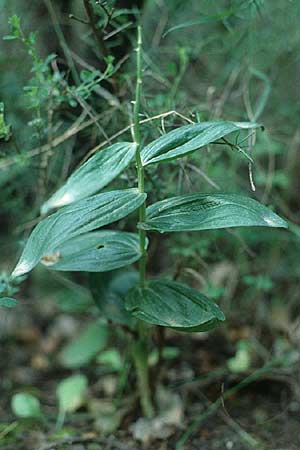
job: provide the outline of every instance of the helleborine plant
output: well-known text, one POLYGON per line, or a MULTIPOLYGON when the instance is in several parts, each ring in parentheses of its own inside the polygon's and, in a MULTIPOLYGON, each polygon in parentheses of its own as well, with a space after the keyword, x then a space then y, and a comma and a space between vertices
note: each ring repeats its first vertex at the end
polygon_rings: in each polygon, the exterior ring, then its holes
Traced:
POLYGON ((55 208, 59 209, 42 220, 32 232, 12 276, 17 277, 28 273, 40 262, 53 270, 70 271, 109 272, 109 281, 103 280, 99 287, 92 281, 92 291, 96 292, 96 299, 105 318, 134 327, 139 338, 133 342, 132 351, 136 369, 142 410, 145 416, 151 417, 154 413, 149 380, 147 349, 149 324, 186 332, 198 332, 211 330, 225 320, 223 313, 215 303, 194 289, 178 282, 166 279, 146 279, 146 270, 148 240, 146 232, 176 232, 218 229, 231 227, 258 226, 287 228, 287 223, 273 212, 253 199, 236 194, 210 194, 196 193, 169 198, 145 207, 147 195, 144 188, 144 173, 147 166, 161 163, 186 156, 235 132, 260 128, 259 124, 246 122, 214 121, 186 125, 165 134, 145 147, 141 146, 139 117, 142 82, 142 48, 141 29, 138 29, 137 64, 137 79, 134 105, 133 142, 120 142, 106 148, 87 160, 41 208, 43 215, 55 208), (137 188, 98 193, 103 188, 123 171, 135 159, 138 183, 137 188), (132 233, 101 228, 125 217, 136 210, 140 212, 136 233, 132 233), (139 261, 139 275, 130 271, 124 275, 118 269, 139 261))

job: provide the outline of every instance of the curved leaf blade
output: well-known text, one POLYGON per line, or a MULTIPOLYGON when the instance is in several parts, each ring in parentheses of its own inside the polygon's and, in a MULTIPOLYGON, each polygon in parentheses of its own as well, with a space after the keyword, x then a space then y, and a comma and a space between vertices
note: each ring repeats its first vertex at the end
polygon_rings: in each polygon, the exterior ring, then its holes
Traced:
POLYGON ((154 280, 149 282, 148 286, 144 288, 137 287, 131 290, 126 298, 126 308, 133 316, 150 324, 172 328, 181 331, 207 331, 213 328, 225 320, 224 314, 216 304, 202 294, 191 288, 180 283, 164 280, 154 280))
POLYGON ((191 27, 197 25, 201 25, 207 23, 222 21, 236 14, 240 8, 241 7, 232 8, 234 7, 227 9, 217 14, 211 15, 200 15, 200 17, 196 19, 194 19, 184 22, 179 23, 173 26, 166 31, 163 35, 163 37, 165 37, 170 33, 174 31, 177 31, 181 29, 191 27))
POLYGON ((16 306, 17 306, 18 303, 16 299, 9 297, 1 297, 0 300, 0 307, 3 307, 12 308, 16 306))
POLYGON ((77 236, 65 242, 60 246, 53 250, 54 259, 50 254, 40 260, 43 264, 54 270, 65 271, 105 272, 126 266, 135 262, 141 257, 139 238, 137 234, 118 231, 104 230, 102 231, 96 231, 77 236), (58 255, 56 259, 54 255, 58 255))
POLYGON ((41 210, 41 214, 45 214, 52 209, 68 205, 74 202, 90 196, 98 192, 121 173, 128 165, 135 156, 136 144, 127 142, 121 142, 110 146, 98 152, 80 167, 70 176, 65 184, 53 194, 49 200, 42 205, 41 210))
POLYGON ((40 222, 32 232, 26 244, 25 248, 17 265, 11 276, 16 277, 29 272, 36 266, 41 259, 51 255, 50 262, 48 257, 48 262, 56 263, 59 258, 59 249, 61 245, 70 239, 104 226, 121 219, 125 217, 135 210, 145 201, 146 195, 139 192, 138 189, 129 189, 125 190, 118 190, 102 193, 79 201, 74 204, 65 207, 40 222))
POLYGON ((244 122, 216 121, 218 122, 204 122, 193 125, 186 125, 165 134, 152 142, 141 150, 141 155, 143 166, 146 166, 154 163, 166 161, 182 157, 195 151, 226 136, 232 132, 255 129, 261 127, 261 125, 256 123, 244 122))
POLYGON ((257 201, 251 198, 236 194, 202 194, 196 193, 175 197, 158 202, 148 207, 146 211, 146 222, 139 225, 142 229, 163 232, 192 231, 216 229, 245 226, 262 226, 287 228, 287 223, 275 213, 257 201))

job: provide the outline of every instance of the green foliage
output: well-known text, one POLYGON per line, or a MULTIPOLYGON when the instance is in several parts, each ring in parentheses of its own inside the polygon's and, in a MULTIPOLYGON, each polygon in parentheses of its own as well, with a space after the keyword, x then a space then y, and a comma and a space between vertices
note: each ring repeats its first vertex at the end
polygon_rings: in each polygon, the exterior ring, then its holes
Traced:
POLYGON ((104 230, 105 231, 98 231, 77 236, 72 239, 67 241, 60 245, 59 250, 59 256, 56 261, 50 261, 44 258, 40 261, 54 270, 71 271, 103 272, 110 271, 131 264, 141 258, 141 252, 139 246, 139 239, 137 234, 125 232, 104 230))
POLYGON ((235 194, 190 194, 164 200, 149 206, 147 209, 147 220, 140 225, 143 229, 162 232, 205 230, 246 226, 256 226, 279 227, 287 228, 287 223, 277 215, 261 204, 253 199, 235 194))
POLYGON ((0 275, 0 306, 7 307, 13 307, 17 305, 17 301, 12 297, 19 291, 18 285, 24 281, 25 277, 20 277, 13 279, 10 275, 3 271, 0 275))
POLYGON ((0 140, 3 140, 8 141, 11 135, 11 125, 8 125, 5 120, 4 110, 4 106, 3 102, 0 102, 0 140))
MULTIPOLYGON (((262 126, 256 123, 238 122, 220 122, 204 122, 192 125, 184 126, 165 134, 142 149, 141 154, 142 162, 144 166, 159 162, 180 158, 212 143, 218 143, 218 140, 223 138, 232 132, 246 130, 253 130, 262 126)), ((233 147, 244 153, 239 144, 232 144, 233 147)))
POLYGON ((38 399, 34 396, 28 393, 17 393, 12 397, 11 406, 14 413, 17 416, 24 419, 41 419, 42 413, 40 407, 40 403, 38 399))
POLYGON ((88 385, 88 380, 84 375, 78 374, 65 379, 59 383, 57 389, 57 393, 59 408, 60 413, 70 413, 74 412, 83 404, 85 397, 88 385))
MULTIPOLYGON (((42 220, 30 235, 18 265, 13 273, 14 277, 28 272, 41 262, 53 270, 86 271, 109 271, 90 275, 91 288, 102 318, 128 328, 136 341, 134 356, 144 413, 151 415, 148 395, 147 366, 148 362, 147 323, 183 331, 207 331, 224 321, 224 315, 216 304, 199 292, 180 283, 161 280, 150 280, 146 277, 147 245, 146 231, 170 232, 248 226, 266 226, 287 227, 286 222, 255 200, 235 194, 190 194, 173 197, 154 203, 156 199, 188 191, 204 191, 198 167, 200 160, 205 172, 223 179, 227 190, 236 188, 244 174, 233 153, 224 160, 219 152, 195 152, 201 148, 215 144, 229 147, 243 154, 252 163, 252 147, 254 134, 260 125, 254 122, 267 107, 273 88, 267 71, 252 68, 247 76, 243 75, 243 83, 249 83, 245 89, 240 86, 234 99, 243 94, 249 122, 216 121, 221 116, 245 116, 229 97, 231 109, 223 110, 222 99, 227 100, 231 77, 234 85, 236 67, 225 64, 221 74, 215 58, 205 76, 211 81, 211 73, 224 91, 212 95, 212 103, 204 106, 189 101, 190 108, 182 107, 182 111, 199 123, 179 127, 166 134, 162 118, 162 137, 152 141, 152 137, 157 134, 150 119, 141 140, 139 119, 141 103, 147 118, 167 106, 186 105, 187 93, 177 91, 186 76, 191 91, 199 84, 189 81, 189 63, 197 64, 199 45, 186 46, 181 32, 195 26, 218 22, 223 33, 214 29, 214 35, 201 39, 201 49, 220 53, 224 30, 231 32, 230 43, 238 47, 245 38, 244 31, 236 33, 236 23, 252 19, 257 14, 246 7, 235 7, 214 14, 208 13, 177 24, 169 32, 177 30, 180 44, 176 49, 179 61, 166 61, 167 68, 164 73, 155 67, 152 50, 145 54, 145 61, 141 57, 141 38, 138 43, 138 62, 136 94, 134 105, 134 143, 119 142, 98 152, 70 176, 66 181, 55 172, 50 188, 61 186, 40 209, 46 215, 51 209, 63 206, 61 210, 42 220), (148 64, 147 72, 153 79, 160 80, 166 89, 165 93, 141 97, 142 62, 148 64), (126 217, 139 208, 139 221, 122 221, 119 225, 122 231, 97 229, 126 217), (248 92, 250 82, 262 85, 261 96, 255 99, 252 112, 248 92), (116 179, 136 155, 137 174, 132 166, 121 182, 116 179), (93 195, 114 180, 121 185, 114 191, 93 195), (139 260, 139 276, 135 270, 110 271, 133 263, 139 260), (170 163, 168 173, 155 163, 180 159, 179 165, 170 163), (130 188, 137 179, 139 189, 123 190, 124 180, 128 181, 130 188), (192 157, 197 170, 192 174, 188 157, 192 157), (237 132, 236 140, 230 143, 226 136, 237 132), (146 210, 146 193, 152 203, 146 210), (136 228, 140 236, 128 232, 136 228), (249 151, 242 144, 248 140, 249 151), (141 143, 151 141, 144 148, 141 143)), ((35 137, 41 146, 42 141, 53 142, 52 125, 49 121, 49 111, 58 112, 69 105, 74 110, 66 116, 73 121, 77 107, 92 118, 96 131, 91 133, 90 142, 95 142, 101 132, 106 138, 122 126, 121 115, 127 126, 127 111, 109 91, 103 97, 110 101, 100 108, 102 112, 117 104, 118 108, 109 115, 103 130, 87 100, 92 99, 92 93, 100 94, 99 83, 114 74, 113 57, 106 58, 104 72, 97 70, 83 70, 72 86, 68 74, 54 69, 54 54, 42 59, 37 51, 35 34, 24 35, 18 17, 14 16, 10 21, 12 30, 7 40, 19 39, 25 46, 32 59, 33 80, 25 87, 29 107, 34 113, 34 118, 28 124, 36 129, 35 137)), ((92 330, 88 329, 62 353, 62 362, 69 367, 80 367, 92 360, 106 343, 106 337, 99 338, 99 324, 92 324, 92 330)), ((193 258, 197 252, 203 257, 217 260, 220 254, 210 252, 211 237, 192 237, 184 233, 177 241, 169 241, 170 252, 193 258), (199 241, 194 247, 192 239, 199 241)), ((285 185, 285 179, 279 173, 271 174, 275 144, 271 142, 269 175, 278 187, 285 185)), ((250 242, 265 244, 271 235, 259 237, 259 232, 245 235, 250 242)), ((264 145, 258 136, 258 149, 262 157, 269 156, 264 145)), ((116 367, 119 363, 115 355, 107 354, 100 362, 114 361, 116 367)), ((64 167, 62 151, 54 163, 55 169, 64 167)), ((113 13, 111 19, 115 29, 124 22, 113 13)), ((270 202, 268 189, 260 196, 265 204, 270 202)), ((80 140, 76 144, 80 154, 86 150, 86 134, 83 149, 80 140)), ((264 186, 264 174, 261 170, 257 178, 259 186, 264 186)), ((105 24, 97 11, 98 6, 93 11, 99 19, 98 27, 105 24)), ((132 79, 126 75, 121 81, 131 87, 132 79)), ((237 354, 237 366, 243 366, 244 360, 237 354)), ((220 298, 223 289, 212 284, 220 298)), ((246 285, 256 286, 255 281, 244 279, 246 285)), ((154 273, 156 268, 150 258, 148 262, 154 273)), ((3 122, 4 135, 8 137, 7 125, 3 122)), ((243 67, 244 60, 237 55, 237 59, 243 67)), ((71 166, 75 167, 77 160, 75 156, 71 166)), ((119 83, 111 83, 111 91, 119 83)), ((170 126, 178 126, 173 118, 170 126)), ((257 282, 257 286, 264 288, 264 283, 257 282)), ((95 101, 97 112, 100 103, 95 101)), ((238 242, 234 248, 241 250, 238 242)), ((114 43, 108 48, 113 51, 114 43)), ((177 33, 170 33, 170 39, 177 33)), ((206 177, 214 187, 215 183, 206 177)))
POLYGON ((92 301, 91 295, 89 290, 78 284, 73 283, 64 287, 66 288, 60 288, 57 292, 56 290, 55 301, 59 308, 59 310, 70 314, 83 313, 89 309, 91 305, 92 301))
POLYGON ((24 86, 24 90, 26 95, 28 108, 35 111, 35 117, 27 124, 35 129, 35 137, 40 138, 46 124, 46 112, 49 101, 55 110, 64 100, 61 90, 62 77, 58 72, 52 73, 50 68, 50 64, 57 56, 51 53, 44 61, 39 55, 36 46, 37 34, 32 32, 27 36, 23 31, 20 18, 15 15, 8 20, 11 27, 11 34, 3 37, 6 40, 19 40, 25 47, 29 56, 32 60, 32 69, 33 77, 28 85, 24 86))
POLYGON ((43 257, 43 262, 49 265, 56 263, 60 257, 60 246, 68 241, 85 233, 104 226, 120 219, 126 216, 136 209, 144 202, 146 195, 139 193, 137 189, 127 189, 129 190, 117 191, 119 190, 99 194, 79 201, 73 205, 67 206, 40 222, 31 235, 27 243, 20 259, 12 275, 14 277, 30 272, 43 257))
POLYGON ((227 361, 227 365, 229 370, 234 373, 239 373, 247 371, 250 368, 251 364, 251 346, 249 342, 244 340, 242 340, 238 342, 237 347, 237 351, 235 356, 227 361))
POLYGON ((134 157, 135 153, 135 144, 126 142, 114 144, 100 151, 91 158, 70 176, 67 181, 41 208, 41 214, 47 214, 51 209, 64 206, 92 195, 99 191, 121 173, 128 165, 134 157))
MULTIPOLYGON (((165 359, 166 360, 171 360, 175 359, 180 355, 180 351, 178 348, 174 347, 164 347, 161 351, 161 358, 165 359)), ((159 353, 157 349, 155 349, 149 356, 149 365, 151 366, 155 366, 159 361, 159 353)))
MULTIPOLYGON (((139 113, 142 77, 141 33, 139 28, 138 43, 136 96, 134 107, 134 144, 122 143, 113 145, 93 157, 74 173, 64 185, 42 207, 43 213, 52 208, 72 203, 41 221, 34 230, 28 240, 22 255, 13 273, 13 277, 29 272, 40 261, 55 270, 83 271, 96 272, 108 271, 128 265, 139 259, 139 281, 121 283, 119 293, 113 287, 114 275, 108 275, 96 296, 97 303, 105 318, 131 326, 124 308, 124 299, 126 309, 133 317, 149 324, 172 328, 179 331, 196 332, 210 330, 225 320, 223 313, 214 302, 191 288, 176 282, 161 280, 146 280, 146 261, 147 245, 146 230, 154 230, 162 232, 204 230, 242 226, 258 226, 287 227, 286 222, 264 206, 253 199, 234 194, 191 194, 163 200, 146 208, 145 177, 143 166, 185 156, 209 144, 218 143, 220 139, 242 152, 251 160, 238 143, 229 144, 224 137, 235 131, 252 130, 259 127, 257 123, 237 122, 204 122, 179 128, 166 134, 142 149, 140 145, 139 113), (135 153, 139 189, 118 190, 92 195, 110 182, 130 163, 135 153), (139 236, 119 231, 94 231, 127 216, 139 207, 139 236)), ((61 360, 67 367, 80 367, 88 362, 105 346, 107 337, 106 327, 96 321, 76 341, 68 345, 61 354, 61 360)), ((133 352, 139 383, 143 410, 148 417, 154 413, 151 404, 147 368, 148 362, 143 335, 139 330, 139 340, 134 347, 133 352)), ((92 280, 93 290, 97 292, 97 278, 92 280)))
POLYGON ((273 284, 272 280, 268 277, 263 275, 259 275, 255 276, 251 275, 245 275, 243 279, 246 285, 255 288, 256 290, 268 292, 269 291, 273 288, 273 284))
POLYGON ((169 33, 180 30, 186 28, 193 27, 197 25, 200 25, 208 23, 223 21, 228 18, 232 17, 239 11, 242 6, 240 5, 241 6, 232 7, 217 14, 213 15, 205 15, 203 14, 199 17, 195 19, 180 23, 171 27, 164 33, 164 37, 166 37, 169 33))
POLYGON ((206 331, 210 330, 225 320, 225 318, 219 307, 206 297, 194 290, 180 283, 163 280, 151 280, 145 288, 137 287, 130 291, 126 298, 126 309, 137 318, 151 324, 175 329, 179 331, 193 332, 206 331))
POLYGON ((97 358, 97 363, 101 364, 108 367, 110 369, 117 372, 121 372, 121 371, 123 367, 123 362, 120 353, 116 349, 112 348, 101 352, 97 358))
POLYGON ((7 297, 3 297, 1 298, 0 299, 0 307, 4 307, 11 308, 17 306, 18 302, 13 298, 7 297))
MULTIPOLYGON (((65 414, 74 412, 84 404, 88 386, 88 381, 85 375, 77 374, 69 377, 63 380, 58 384, 57 388, 58 408, 59 408, 57 422, 58 429, 64 422, 65 414)), ((11 400, 11 407, 14 414, 21 419, 34 419, 42 422, 46 424, 45 418, 41 410, 40 401, 33 395, 25 392, 21 392, 14 395, 11 400)))
POLYGON ((113 57, 109 56, 105 58, 106 66, 106 70, 102 73, 98 70, 82 70, 80 73, 80 79, 81 83, 77 85, 70 86, 66 84, 64 94, 66 99, 73 108, 83 103, 90 98, 90 97, 97 89, 102 81, 107 79, 112 76, 114 72, 113 57))
POLYGON ((132 327, 135 321, 129 312, 125 310, 124 299, 129 290, 138 283, 139 277, 137 271, 125 269, 127 270, 115 271, 103 273, 91 274, 90 279, 90 286, 92 294, 96 304, 99 309, 101 316, 114 323, 132 327))
POLYGON ((108 335, 108 330, 106 325, 99 321, 95 321, 88 326, 79 336, 78 338, 64 347, 60 355, 60 361, 65 367, 72 368, 79 368, 86 365, 106 346, 108 335))

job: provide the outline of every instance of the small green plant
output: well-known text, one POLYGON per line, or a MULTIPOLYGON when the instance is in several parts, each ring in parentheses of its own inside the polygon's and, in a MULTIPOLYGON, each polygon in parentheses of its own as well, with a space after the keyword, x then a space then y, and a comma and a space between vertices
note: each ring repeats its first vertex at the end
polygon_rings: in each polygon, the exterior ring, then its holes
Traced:
MULTIPOLYGON (((218 305, 196 290, 181 283, 161 278, 149 279, 147 273, 149 237, 148 232, 166 233, 209 230, 248 226, 287 227, 287 223, 273 212, 253 199, 241 195, 224 193, 212 194, 195 193, 164 199, 146 207, 147 194, 145 190, 145 173, 147 167, 184 157, 209 144, 229 142, 224 137, 234 132, 253 131, 261 126, 256 123, 221 121, 190 124, 167 133, 143 147, 140 125, 140 112, 142 81, 142 36, 140 26, 138 30, 136 92, 134 101, 133 142, 121 142, 111 145, 93 156, 71 175, 67 181, 41 208, 43 216, 55 208, 62 208, 40 221, 30 236, 12 276, 14 278, 27 274, 40 262, 52 270, 71 271, 108 272, 108 278, 92 278, 91 286, 103 316, 110 321, 124 325, 132 331, 131 349, 137 376, 141 407, 144 415, 150 418, 155 414, 154 397, 150 387, 149 372, 149 342, 152 326, 166 327, 183 332, 198 332, 209 331, 223 322, 225 318, 218 305), (134 159, 137 172, 137 188, 109 191, 97 193, 120 174, 134 159), (113 230, 98 230, 103 227, 124 218, 138 209, 137 233, 113 230), (139 272, 118 270, 139 261, 139 272)), ((229 144, 231 148, 235 148, 250 157, 238 144, 229 144)))
MULTIPOLYGON (((57 428, 61 428, 64 422, 66 414, 74 412, 82 406, 85 402, 86 394, 88 386, 88 380, 83 374, 76 374, 64 379, 58 384, 56 392, 58 403, 57 428)), ((47 426, 47 422, 46 417, 42 411, 39 399, 35 396, 26 392, 20 392, 13 395, 11 399, 11 407, 14 414, 21 419, 31 419, 43 422, 43 424, 47 426)))
POLYGON ((0 275, 0 307, 7 307, 11 308, 16 306, 18 304, 17 300, 13 297, 19 290, 18 285, 23 281, 25 277, 20 277, 12 279, 10 275, 6 272, 2 272, 0 275))
POLYGON ((15 415, 23 419, 35 419, 40 420, 42 416, 39 400, 34 396, 28 393, 23 393, 21 392, 16 394, 12 397, 11 404, 12 409, 15 415))
MULTIPOLYGON (((82 70, 78 76, 73 75, 74 80, 74 84, 71 84, 67 74, 51 67, 56 58, 55 54, 49 54, 44 60, 39 54, 37 47, 37 33, 33 32, 26 35, 21 26, 21 18, 14 14, 9 20, 10 29, 10 34, 3 37, 4 40, 9 41, 16 40, 21 42, 32 62, 32 66, 31 71, 33 75, 28 85, 24 86, 27 108, 33 112, 32 120, 28 121, 28 126, 36 130, 32 134, 32 138, 36 139, 41 143, 47 137, 52 138, 50 130, 54 113, 59 112, 62 107, 67 105, 73 108, 84 103, 92 94, 95 88, 104 80, 110 77, 114 73, 113 57, 109 56, 105 58, 106 66, 105 70, 102 74, 99 70, 82 70)), ((4 106, 0 102, 0 139, 8 140, 10 133, 10 127, 4 123, 4 106)))

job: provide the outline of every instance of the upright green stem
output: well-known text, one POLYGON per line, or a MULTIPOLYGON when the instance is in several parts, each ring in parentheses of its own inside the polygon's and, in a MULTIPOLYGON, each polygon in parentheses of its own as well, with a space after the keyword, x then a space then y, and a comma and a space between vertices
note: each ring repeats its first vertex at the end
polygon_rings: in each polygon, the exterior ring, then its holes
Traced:
MULTIPOLYGON (((142 410, 144 415, 149 418, 153 417, 154 413, 154 409, 152 403, 149 379, 148 354, 148 347, 147 330, 141 320, 138 325, 139 340, 133 344, 133 356, 137 375, 139 392, 142 410)), ((140 141, 140 128, 139 119, 141 98, 142 80, 142 30, 140 26, 138 27, 137 52, 137 73, 135 97, 134 108, 134 118, 133 131, 134 141, 136 145, 136 163, 138 179, 138 188, 141 193, 144 193, 144 169, 142 164, 140 150, 141 150, 140 141)), ((147 259, 146 242, 146 231, 139 229, 140 250, 142 255, 139 262, 140 287, 144 289, 146 280, 146 263, 147 259)), ((144 222, 146 217, 146 207, 145 202, 139 207, 139 223, 144 222)))
MULTIPOLYGON (((141 159, 140 150, 140 128, 139 119, 141 98, 142 80, 142 33, 140 25, 138 28, 137 53, 137 72, 136 87, 134 107, 134 125, 133 129, 134 139, 136 146, 136 164, 138 176, 138 187, 140 192, 144 194, 144 170, 141 159)), ((139 263, 140 275, 140 283, 141 287, 145 287, 146 269, 146 231, 139 229, 140 247, 142 255, 139 263)), ((146 210, 145 202, 143 203, 139 209, 139 221, 142 222, 145 220, 146 210)))

